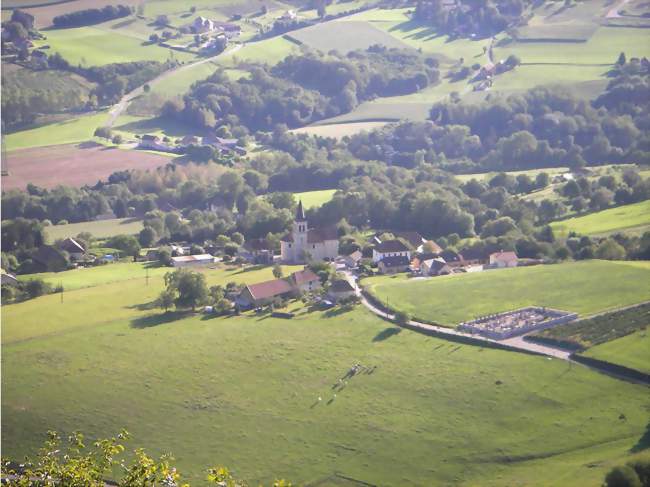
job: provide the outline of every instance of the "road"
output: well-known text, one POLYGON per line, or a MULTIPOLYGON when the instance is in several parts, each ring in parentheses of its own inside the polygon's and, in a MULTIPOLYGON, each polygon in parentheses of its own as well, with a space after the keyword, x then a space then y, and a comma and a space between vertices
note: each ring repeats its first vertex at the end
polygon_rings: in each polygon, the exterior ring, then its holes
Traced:
MULTIPOLYGON (((236 52, 244 46, 244 42, 225 50, 217 55, 199 60, 195 62, 181 65, 175 68, 165 71, 158 76, 146 83, 151 87, 169 77, 183 71, 188 70, 196 66, 211 62, 224 55, 236 52)), ((109 117, 106 126, 111 128, 119 116, 127 109, 130 102, 144 93, 144 84, 127 93, 109 110, 109 117)))
MULTIPOLYGON (((618 379, 643 385, 647 385, 646 383, 633 378, 621 375, 593 366, 581 363, 572 359, 571 352, 563 349, 526 341, 523 336, 519 336, 500 341, 494 340, 478 335, 464 333, 454 329, 422 323, 412 319, 408 324, 409 329, 421 330, 425 334, 432 332, 439 336, 447 336, 452 339, 459 337, 470 338, 476 341, 488 344, 496 344, 505 345, 514 351, 539 354, 547 357, 564 360, 574 364, 583 366, 618 379)), ((354 288, 356 293, 360 298, 362 303, 369 311, 382 318, 390 321, 399 326, 394 320, 394 315, 386 312, 378 308, 374 305, 364 296, 358 283, 358 277, 353 273, 349 271, 343 272, 354 288)))

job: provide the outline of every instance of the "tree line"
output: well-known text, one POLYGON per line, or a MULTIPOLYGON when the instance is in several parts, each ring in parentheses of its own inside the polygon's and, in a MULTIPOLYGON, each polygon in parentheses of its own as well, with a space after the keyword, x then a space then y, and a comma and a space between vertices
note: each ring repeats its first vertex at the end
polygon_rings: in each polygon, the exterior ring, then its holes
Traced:
POLYGON ((56 16, 52 20, 54 27, 59 28, 79 27, 83 26, 96 24, 111 20, 128 16, 133 13, 133 9, 126 5, 119 4, 115 6, 109 5, 102 8, 93 8, 76 11, 56 16))

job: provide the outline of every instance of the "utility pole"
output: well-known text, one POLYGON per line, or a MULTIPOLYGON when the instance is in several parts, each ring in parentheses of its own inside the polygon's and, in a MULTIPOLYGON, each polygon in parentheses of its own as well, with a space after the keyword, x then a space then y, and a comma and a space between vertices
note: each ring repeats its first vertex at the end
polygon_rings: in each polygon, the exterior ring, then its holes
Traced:
POLYGON ((146 268, 146 286, 150 285, 149 284, 149 275, 148 268, 146 268))
POLYGON ((61 281, 60 284, 60 302, 63 303, 63 293, 64 289, 61 281))

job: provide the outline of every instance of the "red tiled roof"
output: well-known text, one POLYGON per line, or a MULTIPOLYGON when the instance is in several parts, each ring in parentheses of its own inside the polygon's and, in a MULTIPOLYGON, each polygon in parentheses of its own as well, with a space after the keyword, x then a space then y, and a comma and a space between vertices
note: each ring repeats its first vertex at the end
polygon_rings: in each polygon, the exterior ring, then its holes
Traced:
POLYGON ((497 252, 490 255, 490 258, 493 259, 504 261, 514 261, 518 260, 518 257, 515 252, 509 251, 505 252, 497 252))
POLYGON ((295 272, 291 275, 296 285, 300 285, 304 283, 312 282, 320 279, 319 276, 309 269, 303 269, 305 270, 295 272))
POLYGON ((404 243, 399 240, 387 240, 375 246, 375 250, 380 253, 391 252, 403 252, 409 250, 404 243))
POLYGON ((276 279, 272 280, 250 285, 247 286, 252 296, 256 300, 270 298, 291 292, 293 288, 287 280, 283 279, 276 279))

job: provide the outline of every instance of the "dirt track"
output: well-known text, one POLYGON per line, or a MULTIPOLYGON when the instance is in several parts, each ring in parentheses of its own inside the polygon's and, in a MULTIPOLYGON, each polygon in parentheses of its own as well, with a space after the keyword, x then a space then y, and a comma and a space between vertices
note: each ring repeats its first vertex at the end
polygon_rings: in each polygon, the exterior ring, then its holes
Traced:
POLYGON ((93 143, 84 143, 55 146, 50 146, 13 151, 6 154, 9 175, 2 177, 2 189, 23 188, 30 182, 40 187, 51 188, 61 184, 80 187, 86 184, 94 184, 100 179, 106 179, 112 172, 128 169, 150 169, 165 165, 171 161, 171 157, 134 150, 122 150, 115 148, 109 148, 93 143))

